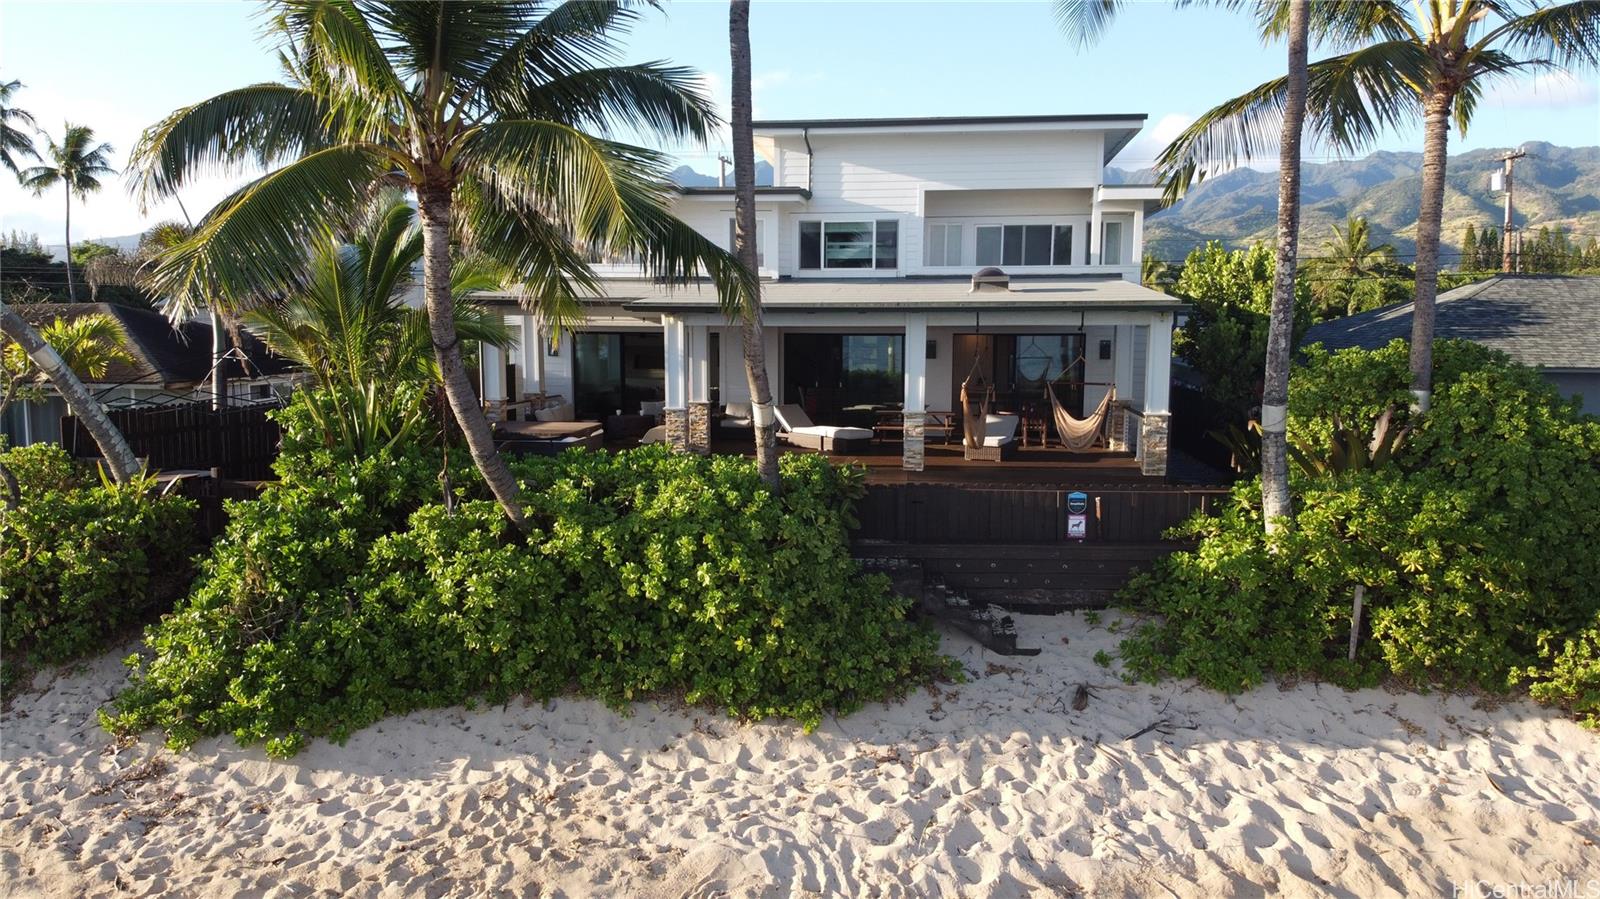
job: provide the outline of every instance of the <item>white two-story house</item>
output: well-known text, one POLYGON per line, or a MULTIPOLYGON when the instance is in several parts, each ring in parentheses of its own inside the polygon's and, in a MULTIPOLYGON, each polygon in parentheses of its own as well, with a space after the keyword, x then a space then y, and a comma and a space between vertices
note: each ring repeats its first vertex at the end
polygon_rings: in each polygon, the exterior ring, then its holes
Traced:
MULTIPOLYGON (((1157 208, 1159 188, 1103 184, 1104 167, 1141 129, 1144 115, 1030 116, 762 121, 754 124, 756 152, 772 166, 774 184, 757 188, 758 246, 769 375, 777 403, 799 404, 817 424, 869 425, 864 417, 900 416, 904 426, 903 465, 922 468, 924 423, 958 410, 961 383, 992 385, 999 409, 1042 403, 1047 381, 1074 415, 1084 416, 1114 387, 1110 448, 1138 454, 1145 475, 1165 474, 1172 328, 1180 303, 1139 285, 1145 216, 1157 208), (975 285, 974 274, 988 268, 1002 272, 975 285)), ((534 393, 562 395, 587 419, 663 408, 675 441, 709 447, 708 427, 724 407, 749 401, 738 329, 718 311, 712 288, 659 285, 612 270, 581 329, 547 334, 530 314, 507 316, 523 338, 508 359, 491 349, 484 360, 484 399, 491 403, 534 393)), ((676 215, 726 247, 732 244, 733 188, 683 188, 676 201, 676 215)))

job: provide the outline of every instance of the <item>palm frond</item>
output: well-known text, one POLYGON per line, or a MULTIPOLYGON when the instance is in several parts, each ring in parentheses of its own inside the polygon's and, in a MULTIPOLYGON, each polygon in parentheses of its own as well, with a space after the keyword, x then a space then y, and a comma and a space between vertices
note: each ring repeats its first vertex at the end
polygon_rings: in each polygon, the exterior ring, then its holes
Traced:
POLYGON ((1508 20, 1485 34, 1473 47, 1482 49, 1500 44, 1514 54, 1547 61, 1564 68, 1577 67, 1592 69, 1600 65, 1600 0, 1576 0, 1513 16, 1505 16, 1508 20))
POLYGON ((326 148, 334 143, 328 131, 328 109, 325 103, 305 89, 276 83, 262 83, 230 91, 178 110, 144 131, 129 159, 130 187, 142 206, 172 195, 195 178, 211 175, 234 175, 257 168, 270 169, 290 159, 326 148))
POLYGON ((1057 0, 1054 4, 1054 14, 1059 28, 1082 49, 1091 46, 1099 40, 1124 5, 1123 0, 1057 0))
POLYGON ((504 118, 555 121, 607 135, 620 123, 674 140, 705 141, 720 123, 713 100, 701 91, 698 75, 692 68, 673 66, 659 61, 625 66, 584 69, 541 82, 529 76, 525 82, 496 93, 489 98, 495 111, 504 118))
POLYGON ((196 234, 158 267, 154 283, 160 293, 172 296, 187 296, 195 285, 215 285, 221 307, 230 311, 246 309, 265 295, 293 290, 297 283, 296 271, 312 238, 331 232, 349 209, 358 207, 370 188, 385 171, 384 161, 364 148, 340 146, 313 152, 248 184, 217 205, 197 227, 196 234))

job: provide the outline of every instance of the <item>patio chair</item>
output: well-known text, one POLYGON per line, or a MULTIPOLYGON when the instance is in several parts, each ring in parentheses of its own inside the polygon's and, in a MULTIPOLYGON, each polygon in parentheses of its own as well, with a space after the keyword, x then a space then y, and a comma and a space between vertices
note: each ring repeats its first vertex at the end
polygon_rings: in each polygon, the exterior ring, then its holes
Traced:
POLYGON ((1016 435, 1020 417, 1014 413, 987 413, 984 417, 984 427, 982 439, 976 446, 966 446, 964 455, 967 460, 986 461, 1001 461, 1014 457, 1017 444, 1016 435))
POLYGON ((868 448, 874 432, 864 428, 815 425, 801 407, 795 404, 784 404, 774 408, 780 438, 796 446, 827 452, 853 452, 868 448))
POLYGON ((741 430, 748 431, 753 428, 752 404, 748 402, 731 402, 724 405, 723 413, 719 421, 719 427, 731 430, 741 430))

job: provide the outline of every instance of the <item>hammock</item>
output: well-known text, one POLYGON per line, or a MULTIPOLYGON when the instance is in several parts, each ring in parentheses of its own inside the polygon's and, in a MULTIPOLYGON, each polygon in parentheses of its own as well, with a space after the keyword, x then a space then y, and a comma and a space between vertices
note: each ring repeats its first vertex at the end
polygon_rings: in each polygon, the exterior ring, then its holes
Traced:
POLYGON ((980 361, 975 353, 973 366, 967 377, 962 383, 960 391, 963 423, 963 447, 968 448, 981 447, 987 434, 987 418, 994 395, 994 388, 984 380, 978 370, 980 361), (975 407, 969 388, 975 376, 984 390, 975 407))
POLYGON ((1062 405, 1055 394, 1052 383, 1047 382, 1046 387, 1051 404, 1058 435, 1064 447, 1073 450, 1082 450, 1090 448, 1098 443, 1110 408, 1115 399, 1115 387, 1109 387, 1098 407, 1085 419, 1074 418, 1062 405))

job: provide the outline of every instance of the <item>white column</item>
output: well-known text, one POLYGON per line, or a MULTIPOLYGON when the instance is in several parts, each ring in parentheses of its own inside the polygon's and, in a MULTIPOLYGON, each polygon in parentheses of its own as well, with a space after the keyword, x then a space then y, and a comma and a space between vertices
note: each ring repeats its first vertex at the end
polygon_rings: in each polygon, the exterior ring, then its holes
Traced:
POLYGON ((1170 389, 1172 348, 1172 314, 1163 312, 1154 315, 1148 330, 1148 347, 1146 367, 1144 413, 1148 415, 1168 413, 1170 389))
POLYGON ((544 347, 545 343, 536 317, 532 315, 522 315, 522 363, 520 367, 523 381, 521 388, 523 394, 541 393, 543 389, 544 347))
POLYGON ((1134 265, 1134 273, 1131 277, 1124 275, 1127 279, 1137 283, 1142 276, 1142 269, 1144 233, 1144 214, 1141 207, 1133 212, 1131 252, 1129 261, 1134 265))
POLYGON ((664 331, 665 353, 665 409, 684 411, 687 407, 688 372, 687 343, 686 327, 680 318, 664 314, 662 321, 664 331))
POLYGON ((687 399, 691 402, 709 402, 709 386, 710 382, 709 353, 710 338, 709 327, 705 325, 696 325, 688 327, 689 390, 687 399))
POLYGON ((904 343, 905 358, 904 412, 924 412, 926 408, 927 365, 926 354, 927 326, 925 314, 908 314, 906 319, 904 343))
POLYGON ((1095 199, 1092 203, 1089 236, 1089 265, 1100 265, 1102 257, 1102 244, 1103 230, 1102 208, 1099 200, 1095 199))
POLYGON ((505 400, 505 364, 502 350, 484 342, 480 347, 480 358, 482 401, 486 403, 499 402, 505 400))

